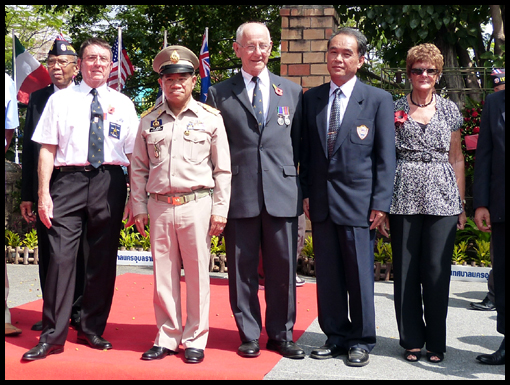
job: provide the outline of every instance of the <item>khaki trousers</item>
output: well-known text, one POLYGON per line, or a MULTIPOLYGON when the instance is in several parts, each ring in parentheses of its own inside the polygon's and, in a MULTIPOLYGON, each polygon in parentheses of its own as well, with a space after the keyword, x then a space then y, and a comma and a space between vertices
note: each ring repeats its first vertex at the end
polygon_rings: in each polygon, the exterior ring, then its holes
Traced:
POLYGON ((150 233, 152 254, 154 261, 154 275, 155 279, 154 306, 157 326, 159 331, 154 345, 177 351, 181 342, 185 349, 192 348, 205 350, 209 332, 210 284, 209 270, 211 237, 209 236, 212 207, 212 200, 209 196, 181 206, 175 206, 149 198, 148 208, 150 219, 150 233), (187 317, 184 328, 182 320, 180 283, 181 273, 181 262, 184 266, 186 287, 186 309, 187 317))

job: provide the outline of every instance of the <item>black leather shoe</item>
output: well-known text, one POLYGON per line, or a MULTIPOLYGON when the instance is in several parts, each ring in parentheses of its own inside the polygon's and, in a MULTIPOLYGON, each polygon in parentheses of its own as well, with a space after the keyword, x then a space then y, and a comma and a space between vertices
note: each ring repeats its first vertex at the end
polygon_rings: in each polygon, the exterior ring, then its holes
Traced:
POLYGON ((238 349, 238 355, 244 358, 254 358, 260 356, 260 348, 258 340, 253 340, 255 341, 243 342, 241 345, 238 349))
POLYGON ((100 336, 94 335, 90 335, 80 332, 79 331, 77 338, 78 342, 83 344, 87 344, 91 347, 95 349, 102 350, 108 350, 112 349, 112 344, 100 336))
POLYGON ((42 321, 38 321, 40 322, 35 323, 31 328, 32 331, 42 331, 43 329, 42 321))
POLYGON ((505 365, 505 349, 499 349, 499 350, 492 354, 488 355, 481 355, 477 357, 477 360, 482 363, 488 365, 505 365))
POLYGON ((490 301, 489 297, 488 296, 480 303, 470 303, 470 306, 472 310, 485 311, 495 311, 496 307, 494 303, 490 301))
POLYGON ((204 354, 204 350, 199 349, 187 348, 189 349, 185 349, 185 362, 188 363, 193 364, 197 364, 203 362, 205 356, 204 354))
POLYGON ((281 342, 273 340, 269 340, 266 346, 268 350, 277 352, 281 355, 286 358, 295 359, 302 359, 305 357, 305 353, 303 349, 302 349, 296 344, 292 341, 281 341, 281 342))
POLYGON ((316 359, 327 359, 334 358, 341 355, 345 355, 347 354, 347 350, 339 346, 334 344, 330 344, 326 343, 324 346, 315 349, 311 352, 310 357, 316 359))
POLYGON ((29 361, 33 361, 42 359, 46 358, 49 354, 58 354, 64 351, 64 345, 50 345, 46 343, 39 343, 37 346, 27 352, 23 355, 22 360, 29 361))
POLYGON ((349 366, 358 367, 362 367, 368 365, 369 361, 369 353, 365 349, 359 348, 351 348, 348 353, 348 357, 347 364, 349 366))
POLYGON ((173 355, 177 354, 177 353, 169 349, 168 349, 161 347, 153 346, 153 347, 142 355, 142 360, 150 361, 151 360, 159 360, 169 355, 173 355))

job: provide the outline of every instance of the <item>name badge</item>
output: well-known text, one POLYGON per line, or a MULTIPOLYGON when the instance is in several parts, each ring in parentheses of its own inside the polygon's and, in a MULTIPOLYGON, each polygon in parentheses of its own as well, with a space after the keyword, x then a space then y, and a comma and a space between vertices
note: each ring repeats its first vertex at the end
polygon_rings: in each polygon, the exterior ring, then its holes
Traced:
POLYGON ((121 126, 118 124, 114 123, 110 123, 109 130, 109 136, 116 139, 120 139, 121 131, 121 126))

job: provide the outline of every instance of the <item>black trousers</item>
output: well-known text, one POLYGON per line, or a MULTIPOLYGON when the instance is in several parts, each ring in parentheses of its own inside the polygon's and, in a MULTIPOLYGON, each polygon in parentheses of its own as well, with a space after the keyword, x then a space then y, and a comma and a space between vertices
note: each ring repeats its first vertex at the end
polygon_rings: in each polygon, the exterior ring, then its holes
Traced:
POLYGON ((318 319, 322 330, 327 336, 327 343, 341 346, 346 349, 355 348, 361 348, 371 352, 375 346, 376 342, 375 308, 374 301, 374 248, 375 232, 367 228, 336 225, 329 216, 324 222, 312 222, 312 229, 315 257, 315 264, 317 283, 318 309, 318 319))
POLYGON ((50 246, 49 261, 45 287, 43 293, 43 331, 39 341, 54 345, 64 345, 68 331, 68 325, 73 303, 76 277, 76 262, 81 238, 86 226, 86 243, 90 249, 86 256, 85 285, 81 310, 81 328, 84 333, 99 335, 103 334, 112 303, 116 274, 117 251, 127 191, 125 178, 121 167, 111 167, 90 172, 62 172, 56 175, 51 186, 51 194, 54 206, 54 216, 52 220, 52 227, 47 231, 50 246))
POLYGON ((278 341, 292 341, 293 335, 293 329, 296 319, 296 275, 297 263, 296 258, 298 218, 278 218, 269 215, 264 207, 260 216, 246 219, 229 219, 225 231, 226 250, 228 261, 228 267, 230 302, 242 342, 246 342, 259 339, 262 328, 262 318, 258 294, 259 276, 258 278, 259 250, 262 254, 265 286, 266 313, 265 318, 266 330, 269 338, 278 341))
POLYGON ((505 276, 506 272, 505 267, 505 260, 506 256, 505 251, 505 222, 500 223, 492 223, 492 234, 493 258, 494 264, 493 266, 496 307, 498 316, 497 323, 497 331, 505 336, 505 276))
POLYGON ((448 217, 428 216, 424 215, 404 216, 391 215, 390 220, 394 275, 394 301, 401 346, 405 349, 416 349, 426 346, 429 351, 437 353, 446 352, 446 323, 448 308, 451 273, 451 262, 454 246, 458 216, 448 217))

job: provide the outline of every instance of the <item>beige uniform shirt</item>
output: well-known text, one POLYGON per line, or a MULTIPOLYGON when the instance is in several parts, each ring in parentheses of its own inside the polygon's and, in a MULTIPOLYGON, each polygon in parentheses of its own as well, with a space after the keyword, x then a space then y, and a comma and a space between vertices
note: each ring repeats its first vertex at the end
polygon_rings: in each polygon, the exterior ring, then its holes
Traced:
POLYGON ((214 189, 212 215, 228 218, 231 188, 231 163, 228 139, 220 112, 191 99, 188 105, 179 116, 175 117, 166 102, 155 107, 153 111, 141 119, 139 128, 131 161, 131 192, 134 215, 147 214, 148 193, 165 195, 190 193, 201 189, 214 189))

